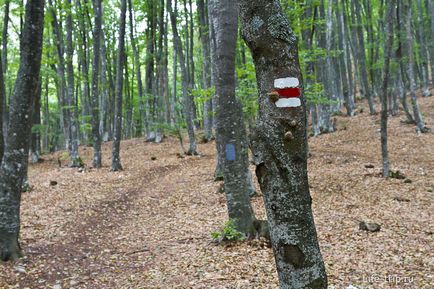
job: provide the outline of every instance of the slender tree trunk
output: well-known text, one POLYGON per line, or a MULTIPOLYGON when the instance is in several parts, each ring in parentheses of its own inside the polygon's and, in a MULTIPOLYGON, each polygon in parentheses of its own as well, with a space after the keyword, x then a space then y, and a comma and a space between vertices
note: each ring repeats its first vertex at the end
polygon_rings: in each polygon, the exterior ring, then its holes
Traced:
POLYGON ((434 4, 432 0, 426 0, 427 4, 428 12, 430 16, 430 25, 429 29, 431 37, 430 38, 430 42, 429 49, 430 53, 431 71, 431 83, 434 84, 434 4))
POLYGON ((388 134, 387 130, 388 114, 388 102, 387 104, 388 96, 388 85, 389 79, 390 61, 392 54, 392 50, 394 35, 393 29, 394 19, 395 0, 390 0, 387 4, 387 12, 385 22, 385 33, 386 37, 384 51, 384 60, 383 81, 381 95, 381 102, 382 106, 381 113, 381 147, 383 163, 383 176, 388 179, 389 175, 389 170, 390 168, 388 154, 388 134))
POLYGON ((424 27, 425 27, 423 19, 423 9, 422 0, 417 0, 417 32, 419 43, 420 60, 422 84, 422 95, 425 97, 431 96, 431 93, 429 89, 429 80, 428 59, 428 48, 426 44, 425 33, 424 27))
POLYGON ((93 35, 93 50, 92 73, 92 94, 91 98, 92 120, 93 152, 94 150, 93 159, 93 168, 101 168, 102 164, 101 157, 101 140, 99 126, 99 112, 100 114, 99 105, 100 90, 99 87, 100 70, 101 58, 101 52, 100 48, 101 44, 102 15, 102 0, 94 0, 94 11, 95 15, 94 18, 95 19, 93 35))
POLYGON ((341 74, 340 72, 342 87, 342 91, 344 99, 344 105, 346 109, 347 116, 354 116, 354 107, 355 107, 353 99, 350 95, 350 87, 348 77, 351 73, 351 69, 349 72, 346 62, 347 45, 346 41, 344 16, 343 15, 344 11, 336 5, 335 11, 336 13, 338 32, 338 48, 340 51, 339 59, 339 63, 341 74))
MULTIPOLYGON (((80 167, 83 165, 78 153, 79 141, 79 132, 77 112, 77 104, 75 100, 74 89, 74 78, 73 55, 73 44, 72 29, 73 31, 72 22, 72 13, 73 12, 69 11, 66 18, 66 62, 67 88, 67 104, 69 112, 70 118, 70 127, 69 127, 71 139, 70 160, 71 160, 70 167, 80 167)), ((72 5, 70 0, 68 0, 68 5, 72 5)))
POLYGON ((409 79, 410 85, 410 93, 413 110, 414 119, 416 123, 418 133, 424 133, 428 132, 428 128, 425 125, 419 106, 416 94, 416 78, 414 70, 413 37, 411 23, 412 13, 411 0, 404 0, 404 14, 403 16, 405 20, 406 37, 408 57, 408 64, 407 71, 409 79))
POLYGON ((324 265, 318 243, 311 207, 312 199, 309 192, 307 165, 306 103, 302 94, 292 101, 277 101, 290 107, 279 108, 273 90, 282 86, 289 87, 299 83, 299 88, 303 87, 299 65, 296 38, 277 0, 266 0, 258 2, 240 0, 241 6, 240 11, 244 37, 252 53, 257 72, 257 79, 260 96, 259 101, 259 115, 252 143, 258 179, 262 190, 270 228, 270 234, 281 288, 295 289, 300 288, 327 288, 327 279, 324 265))
POLYGON ((147 119, 146 111, 144 107, 145 104, 144 99, 143 87, 141 71, 141 65, 140 61, 139 52, 134 35, 134 26, 133 5, 131 0, 128 0, 129 15, 130 33, 130 40, 133 52, 134 64, 137 82, 137 86, 139 102, 139 110, 142 121, 141 125, 142 127, 142 132, 145 137, 149 130, 147 119))
POLYGON ((217 46, 216 52, 213 56, 215 65, 216 93, 215 100, 216 108, 216 137, 218 150, 226 152, 223 167, 224 182, 229 218, 234 221, 237 230, 243 233, 247 236, 251 236, 255 233, 253 223, 255 219, 249 196, 248 161, 248 147, 241 103, 235 98, 235 67, 236 43, 238 32, 238 14, 231 0, 209 0, 209 12, 215 34, 217 46))
POLYGON ((123 81, 124 60, 125 52, 125 36, 126 14, 126 0, 121 0, 121 6, 119 26, 119 32, 117 58, 116 80, 115 97, 115 110, 114 117, 115 115, 114 137, 112 151, 112 162, 111 171, 117 171, 122 170, 122 167, 120 157, 120 146, 122 134, 122 103, 123 81))
POLYGON ((111 92, 109 80, 107 78, 108 69, 107 56, 104 34, 103 30, 101 30, 101 56, 100 54, 101 60, 101 71, 100 75, 101 79, 101 98, 100 105, 101 103, 100 126, 100 133, 103 141, 107 141, 111 138, 109 136, 110 134, 110 117, 109 106, 110 90, 111 92))
MULTIPOLYGON (((7 75, 8 65, 8 32, 9 18, 10 4, 10 0, 5 0, 4 5, 4 15, 2 37, 2 51, 1 60, 2 70, 5 77, 7 75)), ((2 101, 0 105, 2 105, 2 126, 3 126, 2 130, 4 138, 6 141, 8 123, 9 121, 8 98, 6 87, 5 83, 3 83, 4 87, 4 93, 2 101)), ((3 78, 3 82, 7 79, 3 78)))
POLYGON ((41 119, 40 115, 41 109, 41 94, 42 90, 41 81, 40 79, 37 94, 36 92, 35 95, 34 110, 32 116, 32 122, 31 131, 32 129, 31 136, 31 142, 30 149, 31 161, 34 165, 35 164, 39 162, 40 154, 40 131, 41 119), (33 131, 33 126, 36 126, 37 131, 33 131))
POLYGON ((2 61, 2 57, 0 53, 0 165, 1 165, 4 152, 4 148, 5 142, 4 144, 3 125, 3 120, 4 108, 2 104, 5 97, 5 85, 3 75, 3 65, 1 65, 2 61))
MULTIPOLYGON (((208 10, 204 0, 199 0, 197 1, 199 16, 199 31, 200 37, 202 44, 203 64, 202 81, 202 89, 209 89, 211 86, 211 81, 210 44, 209 29, 208 10)), ((209 141, 213 139, 212 126, 213 119, 212 108, 212 97, 209 97, 209 99, 205 99, 204 104, 204 140, 209 141)))
POLYGON ((14 260, 23 255, 18 241, 20 229, 20 211, 21 191, 24 177, 26 176, 26 171, 28 159, 29 139, 31 123, 31 116, 33 112, 33 107, 35 99, 35 92, 38 88, 39 77, 41 64, 42 46, 42 37, 44 26, 44 0, 32 0, 27 2, 25 10, 25 25, 22 34, 22 40, 20 60, 20 64, 17 76, 14 92, 11 99, 11 115, 8 133, 8 141, 6 145, 3 161, 0 168, 0 259, 4 261, 14 260))
POLYGON ((371 115, 376 114, 373 97, 369 84, 366 62, 365 42, 363 32, 361 10, 361 6, 358 0, 352 0, 352 15, 354 16, 356 23, 355 21, 356 28, 354 32, 357 38, 357 43, 358 47, 357 51, 358 65, 360 77, 361 86, 363 93, 363 95, 367 98, 371 115))
POLYGON ((197 155, 197 148, 194 129, 193 116, 193 100, 190 89, 191 90, 189 77, 185 61, 185 57, 182 46, 181 40, 177 29, 176 14, 172 11, 171 0, 167 0, 167 9, 170 15, 172 27, 172 31, 174 40, 174 45, 178 59, 180 64, 182 80, 182 84, 184 111, 185 119, 187 123, 187 127, 190 144, 189 145, 188 155, 197 155))

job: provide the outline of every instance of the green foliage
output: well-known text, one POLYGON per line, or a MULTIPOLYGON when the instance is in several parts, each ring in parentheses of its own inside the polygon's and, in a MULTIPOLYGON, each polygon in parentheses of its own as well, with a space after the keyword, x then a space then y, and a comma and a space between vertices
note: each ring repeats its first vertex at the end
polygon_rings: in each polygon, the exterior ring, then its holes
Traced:
POLYGON ((212 232, 211 235, 214 240, 214 241, 218 242, 227 241, 241 241, 245 240, 245 238, 244 234, 236 230, 234 221, 230 218, 225 224, 219 231, 212 232))
POLYGON ((238 81, 238 85, 236 89, 236 93, 237 99, 241 101, 245 118, 253 118, 257 115, 258 109, 258 93, 255 68, 253 63, 249 62, 243 67, 236 68, 236 72, 238 81))

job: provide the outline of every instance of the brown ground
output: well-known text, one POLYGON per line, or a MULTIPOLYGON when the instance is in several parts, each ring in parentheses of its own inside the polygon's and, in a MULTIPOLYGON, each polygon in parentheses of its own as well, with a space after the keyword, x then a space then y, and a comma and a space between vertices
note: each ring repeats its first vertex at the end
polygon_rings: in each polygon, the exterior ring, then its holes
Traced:
MULTIPOLYGON (((170 139, 159 145, 137 140, 123 141, 121 157, 125 170, 119 173, 109 172, 110 144, 104 145, 104 168, 100 170, 87 169, 83 172, 58 166, 57 159, 60 153, 44 156, 45 162, 30 167, 30 181, 34 188, 32 192, 23 194, 22 211, 22 244, 27 256, 17 263, 0 264, 0 288, 234 288, 278 288, 272 252, 258 241, 227 246, 217 246, 211 243, 210 233, 218 229, 227 219, 224 195, 216 193, 219 184, 212 181, 215 162, 214 143, 199 146, 200 157, 177 158, 179 147, 175 140, 170 139), (50 186, 50 181, 58 181, 57 186, 50 186)), ((390 124, 390 157, 393 169, 401 171, 412 183, 396 179, 384 180, 380 176, 379 116, 371 117, 366 112, 353 118, 338 117, 338 132, 310 139, 309 176, 319 239, 326 264, 331 288, 364 285, 370 288, 433 288, 433 219, 432 190, 434 186, 434 140, 433 133, 416 136, 414 126, 400 123, 404 116, 392 117, 390 124), (378 222, 383 226, 378 234, 358 231, 358 220, 378 222), (396 197, 405 198, 410 202, 394 200, 396 197), (366 164, 376 165, 373 169, 364 168, 366 164)), ((428 125, 434 127, 434 98, 420 100, 428 125)), ((262 197, 254 197, 256 215, 263 217, 262 197)), ((91 162, 92 148, 81 148, 81 154, 88 166, 91 162)))

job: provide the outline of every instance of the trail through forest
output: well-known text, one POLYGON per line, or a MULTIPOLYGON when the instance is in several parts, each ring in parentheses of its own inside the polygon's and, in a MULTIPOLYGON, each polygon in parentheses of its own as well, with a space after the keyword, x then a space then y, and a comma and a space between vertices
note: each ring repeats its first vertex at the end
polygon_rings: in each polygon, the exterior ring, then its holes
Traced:
MULTIPOLYGON (((212 244, 211 232, 218 230, 227 218, 225 195, 218 192, 220 183, 213 181, 215 165, 215 143, 199 144, 200 157, 179 157, 179 145, 175 139, 168 138, 161 144, 147 143, 141 139, 122 141, 121 159, 124 165, 124 172, 110 173, 110 143, 103 145, 103 168, 99 170, 91 169, 92 151, 91 147, 80 147, 80 154, 87 165, 83 170, 67 168, 65 163, 59 169, 58 160, 63 158, 63 152, 43 156, 43 163, 30 166, 29 177, 33 190, 23 194, 22 211, 22 245, 27 257, 12 264, 1 264, 0 269, 0 288, 244 288, 278 288, 272 250, 259 240, 235 244, 219 245, 212 244)), ((429 288, 433 265, 432 256, 432 206, 434 143, 432 133, 416 136, 414 126, 401 123, 405 115, 390 118, 390 155, 392 171, 399 170, 406 178, 385 180, 381 176, 379 116, 369 116, 367 106, 355 118, 337 117, 337 133, 310 138, 309 178, 313 200, 313 207, 321 247, 332 288, 345 288, 349 285, 370 285, 376 288, 429 288), (380 232, 370 233, 358 230, 359 221, 372 221, 382 225, 380 232)), ((432 97, 420 100, 428 125, 434 122, 432 97)), ((263 218, 262 196, 256 196, 253 200, 257 217, 263 218)))

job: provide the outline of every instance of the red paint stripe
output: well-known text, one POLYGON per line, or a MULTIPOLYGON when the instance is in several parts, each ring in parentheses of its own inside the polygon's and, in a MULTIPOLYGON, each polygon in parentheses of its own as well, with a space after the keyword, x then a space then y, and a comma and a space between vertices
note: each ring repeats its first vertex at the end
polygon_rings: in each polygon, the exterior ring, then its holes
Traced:
POLYGON ((286 88, 282 89, 278 89, 276 90, 280 97, 281 98, 289 98, 300 97, 301 93, 301 92, 300 88, 286 88))

